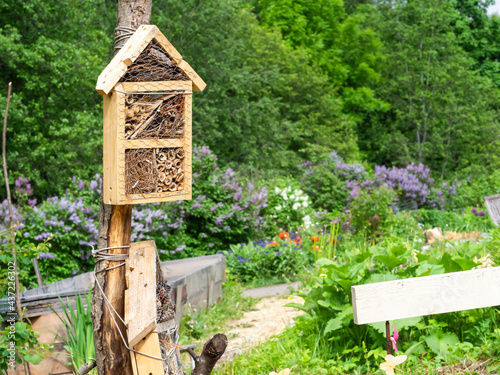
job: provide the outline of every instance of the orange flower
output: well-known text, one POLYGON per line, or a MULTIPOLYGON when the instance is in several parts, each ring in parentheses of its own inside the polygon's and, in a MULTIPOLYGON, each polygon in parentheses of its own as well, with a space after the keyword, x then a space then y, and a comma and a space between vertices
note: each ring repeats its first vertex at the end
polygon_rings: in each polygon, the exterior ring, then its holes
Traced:
POLYGON ((313 244, 312 247, 313 250, 319 250, 319 246, 317 244, 313 244))
POLYGON ((311 241, 315 242, 319 242, 320 238, 319 240, 319 236, 312 236, 311 239, 311 241))
POLYGON ((289 237, 289 233, 287 232, 280 232, 279 234, 279 238, 282 240, 290 238, 289 237))
POLYGON ((278 245, 277 241, 273 241, 269 243, 269 246, 278 246, 278 245))
MULTIPOLYGON (((335 239, 331 239, 332 240, 332 244, 336 244, 337 243, 337 239, 333 238, 335 239)), ((327 244, 330 244, 330 238, 328 241, 327 239, 327 244)))

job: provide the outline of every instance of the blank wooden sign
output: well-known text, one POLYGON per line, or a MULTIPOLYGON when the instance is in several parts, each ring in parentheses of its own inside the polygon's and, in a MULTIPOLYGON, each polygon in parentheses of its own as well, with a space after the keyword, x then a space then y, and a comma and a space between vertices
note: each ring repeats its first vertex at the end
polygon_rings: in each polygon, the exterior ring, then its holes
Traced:
POLYGON ((489 268, 399 280, 354 286, 352 288, 353 314, 355 324, 363 324, 443 313, 500 305, 500 267, 489 268))

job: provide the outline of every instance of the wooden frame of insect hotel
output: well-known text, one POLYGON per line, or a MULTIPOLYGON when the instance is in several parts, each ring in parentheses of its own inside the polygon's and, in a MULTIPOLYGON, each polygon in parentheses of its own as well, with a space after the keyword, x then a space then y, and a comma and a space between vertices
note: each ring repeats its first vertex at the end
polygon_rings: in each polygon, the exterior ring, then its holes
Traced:
POLYGON ((115 56, 98 78, 96 90, 104 96, 103 195, 104 203, 116 205, 191 199, 192 170, 192 91, 202 91, 206 84, 182 57, 155 25, 141 25, 115 56))

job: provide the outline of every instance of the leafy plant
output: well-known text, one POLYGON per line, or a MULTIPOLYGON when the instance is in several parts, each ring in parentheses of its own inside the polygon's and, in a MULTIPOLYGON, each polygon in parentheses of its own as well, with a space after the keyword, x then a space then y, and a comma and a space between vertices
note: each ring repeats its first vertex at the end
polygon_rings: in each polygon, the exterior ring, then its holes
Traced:
POLYGON ((23 360, 36 365, 49 356, 53 346, 46 344, 42 344, 38 338, 40 334, 32 329, 31 325, 25 322, 10 319, 4 320, 0 315, 0 323, 5 323, 5 329, 0 332, 0 352, 2 355, 0 362, 0 370, 6 370, 22 363, 23 360))
POLYGON ((282 240, 272 241, 259 241, 249 242, 246 244, 242 243, 238 245, 230 245, 230 250, 222 252, 226 259, 226 264, 232 275, 236 276, 239 280, 245 283, 262 284, 266 284, 295 278, 305 270, 312 262, 312 254, 306 250, 302 248, 302 239, 297 235, 292 235, 292 237, 286 232, 281 232, 287 234, 287 238, 282 240))
POLYGON ((51 307, 52 311, 56 314, 63 324, 67 331, 66 336, 62 338, 64 344, 64 348, 69 352, 71 361, 70 362, 75 372, 91 358, 95 358, 95 351, 93 333, 93 327, 91 313, 91 290, 86 297, 86 304, 87 308, 84 307, 83 301, 80 295, 76 296, 74 309, 72 304, 68 299, 66 303, 60 298, 62 308, 64 315, 64 319, 51 307))
POLYGON ((373 238, 382 235, 382 230, 389 222, 393 214, 391 204, 395 197, 394 191, 381 187, 372 191, 362 190, 359 192, 359 196, 355 197, 350 204, 350 212, 352 216, 352 222, 356 229, 366 233, 367 238, 373 238))

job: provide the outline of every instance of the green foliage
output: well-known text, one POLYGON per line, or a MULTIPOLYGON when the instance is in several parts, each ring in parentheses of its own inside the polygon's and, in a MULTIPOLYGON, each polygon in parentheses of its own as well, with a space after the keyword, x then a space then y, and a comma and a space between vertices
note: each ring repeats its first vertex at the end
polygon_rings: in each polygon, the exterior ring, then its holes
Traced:
POLYGON ((391 105, 390 111, 373 113, 369 120, 359 128, 360 146, 374 163, 405 165, 412 161, 427 164, 437 175, 446 176, 455 172, 477 176, 498 166, 498 127, 496 119, 498 111, 498 91, 490 80, 473 71, 474 62, 460 46, 454 31, 454 25, 457 20, 457 14, 452 2, 443 0, 425 1, 386 1, 378 2, 372 21, 384 43, 387 57, 380 88, 380 96, 391 105))
POLYGON ((14 274, 11 267, 14 265, 14 259, 13 252, 15 252, 17 260, 17 269, 20 285, 23 288, 29 287, 35 277, 32 271, 32 259, 37 259, 41 253, 45 253, 53 245, 50 243, 51 237, 49 237, 35 245, 31 242, 24 239, 22 235, 21 231, 13 231, 5 230, 0 232, 0 241, 4 247, 0 253, 0 298, 6 298, 9 290, 6 286, 14 281, 14 274), (12 236, 14 239, 14 244, 12 244, 12 236))
POLYGON ((222 299, 208 309, 199 311, 192 309, 184 313, 180 328, 180 338, 179 342, 183 344, 190 343, 194 340, 204 341, 216 333, 223 333, 227 325, 225 324, 228 319, 237 319, 242 316, 243 312, 252 309, 257 300, 251 297, 244 297, 242 291, 242 286, 232 281, 226 281, 223 290, 222 299))
POLYGON ((3 73, 0 79, 0 107, 4 108, 8 82, 13 81, 13 97, 9 113, 8 134, 8 166, 14 170, 10 177, 27 176, 33 184, 38 197, 60 190, 60 181, 67 180, 75 174, 88 178, 100 170, 100 160, 102 156, 102 108, 100 95, 95 92, 95 82, 109 55, 112 41, 115 13, 115 8, 110 1, 93 0, 82 2, 74 0, 31 0, 20 3, 13 0, 5 0, 0 5, 0 66, 3 73))
POLYGON ((497 15, 487 15, 487 9, 493 2, 493 0, 460 0, 453 3, 459 12, 454 27, 459 42, 462 47, 474 60, 474 68, 479 70, 482 75, 489 78, 498 87, 500 87, 500 64, 497 58, 500 48, 499 38, 500 34, 500 17, 497 15))
POLYGON ((160 28, 181 53, 207 82, 207 89, 195 98, 193 140, 199 144, 206 144, 215 151, 224 164, 249 170, 256 174, 268 174, 295 166, 301 160, 295 152, 313 142, 337 149, 345 155, 355 155, 356 149, 353 121, 341 114, 341 104, 335 88, 320 70, 312 66, 311 59, 305 51, 295 50, 286 44, 279 33, 262 27, 246 3, 240 0, 208 1, 201 8, 198 1, 190 0, 182 2, 163 0, 156 3, 152 21, 160 28), (181 17, 171 17, 178 13, 181 17))
POLYGON ((391 204, 395 197, 395 191, 381 187, 370 191, 364 190, 360 190, 359 196, 355 197, 350 204, 350 213, 352 217, 351 222, 357 230, 364 231, 368 238, 379 236, 382 234, 381 229, 387 225, 392 218, 393 214, 391 204))
POLYGON ((312 264, 312 255, 293 241, 284 241, 278 240, 267 244, 263 241, 249 242, 246 244, 230 245, 230 250, 222 252, 226 259, 227 269, 241 281, 244 283, 268 283, 272 280, 277 281, 284 281, 296 278, 300 274, 312 264))
POLYGON ((62 308, 64 314, 64 318, 51 308, 54 313, 58 316, 67 332, 65 337, 61 337, 65 348, 70 353, 70 363, 76 373, 84 363, 88 362, 91 358, 95 358, 95 353, 93 333, 93 326, 91 314, 91 290, 90 290, 86 297, 86 308, 80 295, 76 295, 75 305, 75 309, 68 298, 67 304, 60 298, 62 308))
POLYGON ((17 321, 12 316, 4 320, 0 315, 0 323, 5 323, 5 329, 0 332, 0 351, 1 355, 0 364, 0 370, 6 370, 12 368, 12 366, 20 367, 22 361, 28 362, 34 365, 39 364, 43 359, 48 357, 52 348, 49 344, 41 344, 38 338, 40 334, 32 329, 31 325, 25 322, 17 321))
MULTIPOLYGON (((385 340, 385 323, 380 323, 358 326, 353 323, 351 300, 351 286, 355 285, 451 272, 470 270, 478 264, 471 259, 485 252, 484 245, 461 244, 450 248, 432 248, 430 252, 422 253, 411 250, 415 244, 405 243, 395 239, 386 239, 381 245, 373 246, 363 249, 355 248, 350 251, 340 251, 346 247, 341 245, 338 259, 332 260, 324 258, 317 260, 319 277, 315 278, 310 291, 305 297, 304 305, 292 305, 303 310, 308 314, 300 318, 296 328, 304 332, 314 325, 318 341, 327 346, 322 351, 330 352, 329 356, 323 358, 323 362, 335 357, 345 366, 349 364, 361 371, 365 372, 376 366, 381 356, 385 340)), ((407 319, 397 321, 403 352, 417 354, 423 358, 430 352, 437 361, 457 360, 467 345, 482 345, 484 337, 483 333, 489 329, 488 335, 500 324, 500 316, 493 307, 473 312, 464 312, 407 319), (481 332, 477 332, 478 325, 486 327, 481 332), (458 341, 466 346, 457 346, 458 341)))
POLYGON ((421 222, 428 228, 440 227, 444 233, 446 231, 467 232, 478 231, 484 232, 489 230, 494 227, 489 217, 485 213, 485 216, 475 216, 471 210, 471 206, 463 209, 462 213, 447 211, 424 209, 420 209, 419 212, 421 216, 421 222))
POLYGON ((361 12, 346 14, 343 0, 302 0, 298 1, 282 0, 255 0, 256 11, 263 24, 277 28, 289 44, 299 50, 304 49, 311 58, 311 62, 327 73, 331 83, 338 88, 342 99, 344 112, 354 119, 360 119, 364 111, 384 108, 386 104, 378 98, 376 92, 372 89, 379 80, 381 67, 384 57, 381 53, 382 46, 373 29, 365 26, 365 14, 361 12))

